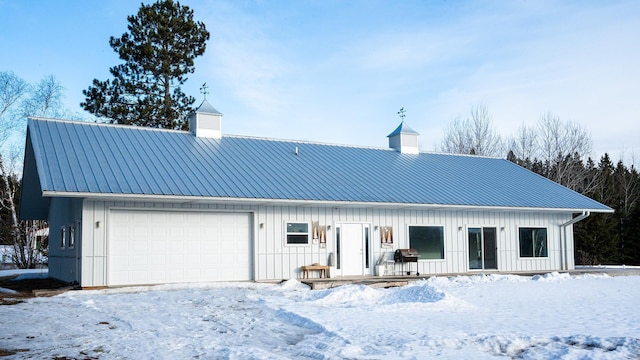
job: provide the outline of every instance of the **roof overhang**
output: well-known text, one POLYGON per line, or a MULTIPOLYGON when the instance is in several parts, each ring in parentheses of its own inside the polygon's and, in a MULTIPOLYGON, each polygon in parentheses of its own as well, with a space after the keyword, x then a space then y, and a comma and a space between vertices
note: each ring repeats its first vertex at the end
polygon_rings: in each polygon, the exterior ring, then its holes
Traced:
POLYGON ((43 191, 42 196, 47 198, 52 197, 83 198, 104 201, 133 201, 156 202, 168 202, 188 204, 209 204, 216 203, 234 205, 273 206, 325 207, 344 208, 380 208, 430 210, 488 211, 504 212, 525 211, 570 213, 580 213, 586 211, 594 213, 614 213, 613 209, 606 210, 602 209, 557 208, 522 207, 504 206, 483 206, 477 205, 435 204, 402 203, 380 202, 335 201, 319 200, 289 199, 234 198, 230 197, 213 197, 170 195, 128 194, 70 192, 43 191))

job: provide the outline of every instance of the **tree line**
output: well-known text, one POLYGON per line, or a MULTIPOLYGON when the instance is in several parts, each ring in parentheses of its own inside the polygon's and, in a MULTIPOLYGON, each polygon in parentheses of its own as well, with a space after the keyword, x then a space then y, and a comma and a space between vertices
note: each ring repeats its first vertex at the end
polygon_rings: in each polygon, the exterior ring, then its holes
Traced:
POLYGON ((584 127, 576 123, 564 121, 550 113, 543 114, 537 124, 521 126, 515 135, 504 140, 493 127, 489 112, 485 106, 471 108, 469 117, 454 120, 445 131, 441 146, 443 152, 504 157, 517 164, 612 208, 614 213, 595 213, 574 225, 574 240, 576 265, 619 264, 640 265, 640 175, 634 164, 625 165, 622 159, 614 163, 607 152, 598 159, 590 158, 592 139, 584 127))

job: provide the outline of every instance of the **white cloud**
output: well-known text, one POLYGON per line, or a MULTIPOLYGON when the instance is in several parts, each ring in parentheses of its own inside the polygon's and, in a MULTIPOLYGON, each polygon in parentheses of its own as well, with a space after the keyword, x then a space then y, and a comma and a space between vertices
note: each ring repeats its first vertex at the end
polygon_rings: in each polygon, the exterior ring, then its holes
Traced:
POLYGON ((212 79, 212 95, 219 94, 221 110, 239 133, 384 146, 387 134, 397 125, 396 110, 406 106, 408 123, 422 134, 421 143, 426 150, 433 150, 448 123, 458 116, 467 114, 472 106, 486 104, 503 136, 511 135, 522 123, 535 123, 542 113, 549 111, 563 119, 582 123, 593 134, 596 157, 606 151, 614 154, 624 147, 628 151, 639 147, 638 121, 640 106, 634 94, 640 93, 640 75, 636 60, 640 57, 640 33, 637 4, 633 2, 583 3, 537 1, 500 4, 471 2, 434 6, 419 2, 401 5, 414 12, 405 22, 395 22, 385 14, 398 7, 379 2, 375 11, 361 4, 286 4, 217 2, 197 8, 198 16, 204 16, 212 35, 206 55, 197 71, 212 79))

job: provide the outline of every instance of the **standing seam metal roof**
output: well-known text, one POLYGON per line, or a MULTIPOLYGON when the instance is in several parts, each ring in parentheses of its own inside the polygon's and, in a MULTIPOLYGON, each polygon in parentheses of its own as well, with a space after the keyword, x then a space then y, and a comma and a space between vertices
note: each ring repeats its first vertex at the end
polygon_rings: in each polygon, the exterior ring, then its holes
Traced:
POLYGON ((612 211, 608 207, 503 159, 434 153, 402 154, 391 149, 373 148, 234 136, 225 136, 221 139, 199 138, 188 132, 44 119, 30 119, 28 126, 42 192, 209 197, 253 199, 410 204, 419 204, 556 209, 582 209, 592 211, 612 211))

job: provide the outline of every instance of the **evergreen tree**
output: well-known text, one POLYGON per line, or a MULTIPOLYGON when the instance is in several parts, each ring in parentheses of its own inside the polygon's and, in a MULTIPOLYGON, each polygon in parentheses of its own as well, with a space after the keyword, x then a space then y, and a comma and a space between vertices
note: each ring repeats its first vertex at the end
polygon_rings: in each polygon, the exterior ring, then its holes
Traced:
POLYGON ((204 23, 193 20, 193 10, 171 0, 161 0, 151 5, 142 4, 136 16, 128 16, 128 31, 119 38, 111 37, 109 43, 125 63, 109 68, 114 79, 103 81, 94 79, 93 84, 83 92, 87 99, 79 105, 96 116, 108 118, 113 123, 176 129, 185 129, 187 125, 187 117, 193 109, 194 98, 183 93, 180 88, 187 80, 186 75, 195 71, 194 59, 204 53, 209 35, 204 23))
POLYGON ((627 217, 623 220, 621 232, 621 236, 624 240, 623 257, 622 261, 626 264, 635 265, 640 265, 640 239, 638 235, 640 234, 640 202, 636 202, 627 217))
MULTIPOLYGON (((606 213, 607 214, 599 213, 593 214, 588 218, 574 225, 575 236, 574 238, 578 264, 583 259, 589 260, 586 263, 605 264, 615 264, 621 262, 619 227, 619 216, 617 210, 614 214, 606 213)), ((598 164, 598 175, 597 186, 595 186, 591 194, 584 194, 594 199, 615 209, 616 200, 618 196, 614 179, 614 166, 608 154, 604 154, 598 164)))

